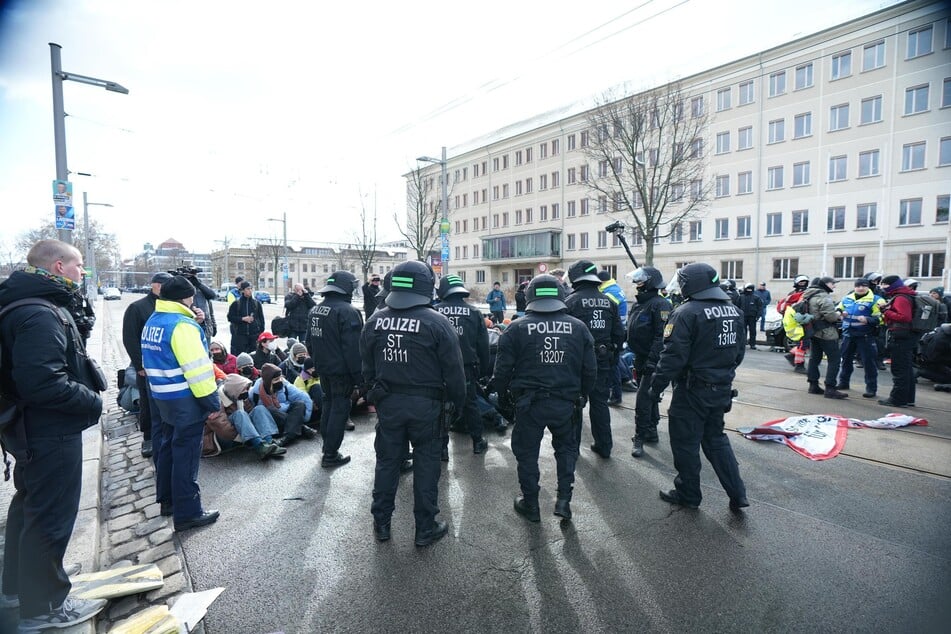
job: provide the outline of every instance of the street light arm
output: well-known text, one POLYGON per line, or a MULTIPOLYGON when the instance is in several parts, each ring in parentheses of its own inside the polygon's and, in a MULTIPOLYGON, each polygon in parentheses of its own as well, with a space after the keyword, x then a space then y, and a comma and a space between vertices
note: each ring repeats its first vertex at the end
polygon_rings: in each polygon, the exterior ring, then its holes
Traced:
POLYGON ((69 72, 62 71, 57 74, 64 80, 69 80, 104 88, 109 91, 116 92, 122 94, 129 94, 129 90, 118 83, 107 80, 91 77, 69 72))

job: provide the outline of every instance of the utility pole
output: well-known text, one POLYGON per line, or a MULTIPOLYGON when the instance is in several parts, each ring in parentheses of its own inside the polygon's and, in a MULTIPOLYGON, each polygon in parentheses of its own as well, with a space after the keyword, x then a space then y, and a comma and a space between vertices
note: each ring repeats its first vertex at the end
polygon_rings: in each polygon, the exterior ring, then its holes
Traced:
POLYGON ((218 286, 228 283, 231 279, 229 263, 230 238, 226 236, 223 240, 215 240, 215 242, 223 244, 224 254, 224 268, 222 277, 218 282, 218 286))

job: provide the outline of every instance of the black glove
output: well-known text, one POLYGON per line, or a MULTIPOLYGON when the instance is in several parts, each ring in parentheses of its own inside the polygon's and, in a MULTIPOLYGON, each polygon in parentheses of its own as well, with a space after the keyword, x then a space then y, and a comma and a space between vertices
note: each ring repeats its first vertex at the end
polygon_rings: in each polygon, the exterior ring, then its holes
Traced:
POLYGON ((663 392, 665 388, 658 385, 652 383, 649 389, 648 395, 652 402, 659 403, 662 399, 663 392))

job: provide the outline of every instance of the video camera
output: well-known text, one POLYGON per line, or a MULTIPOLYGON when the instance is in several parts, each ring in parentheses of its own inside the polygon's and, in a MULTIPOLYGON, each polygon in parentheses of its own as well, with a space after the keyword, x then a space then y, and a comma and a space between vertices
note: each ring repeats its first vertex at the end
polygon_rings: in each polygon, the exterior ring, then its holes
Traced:
POLYGON ((166 271, 171 275, 179 275, 187 277, 192 277, 196 276, 202 272, 201 268, 185 265, 184 263, 176 269, 166 271))
POLYGON ((611 233, 623 233, 626 227, 623 223, 619 221, 615 221, 615 222, 605 227, 604 231, 611 233))

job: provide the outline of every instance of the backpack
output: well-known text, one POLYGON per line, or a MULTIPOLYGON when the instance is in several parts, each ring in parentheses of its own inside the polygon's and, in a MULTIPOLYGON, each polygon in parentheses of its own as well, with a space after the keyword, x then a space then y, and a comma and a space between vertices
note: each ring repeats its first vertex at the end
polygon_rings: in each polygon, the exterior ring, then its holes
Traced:
POLYGON ((124 410, 135 415, 140 412, 140 394, 136 382, 136 372, 134 367, 130 366, 125 369, 118 372, 119 379, 118 384, 119 390, 117 396, 117 404, 124 410))
POLYGON ((925 333, 933 331, 939 324, 939 302, 928 295, 920 294, 916 294, 913 299, 913 314, 910 327, 912 332, 919 333, 925 333))

